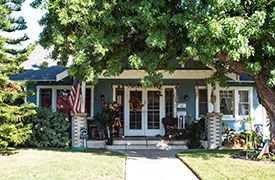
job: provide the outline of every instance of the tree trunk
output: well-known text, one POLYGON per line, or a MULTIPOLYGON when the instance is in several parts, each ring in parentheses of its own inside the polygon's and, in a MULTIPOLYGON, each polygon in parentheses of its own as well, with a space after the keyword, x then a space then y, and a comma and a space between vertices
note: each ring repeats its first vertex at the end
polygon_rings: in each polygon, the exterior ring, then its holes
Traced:
POLYGON ((263 105, 267 112, 267 113, 269 120, 270 134, 270 138, 275 138, 275 87, 270 87, 265 84, 265 83, 267 79, 267 74, 264 70, 264 68, 258 73, 256 75, 245 72, 242 68, 242 63, 240 62, 232 61, 228 56, 226 53, 221 53, 217 54, 217 56, 220 60, 228 64, 233 71, 234 72, 243 73, 247 74, 252 77, 255 81, 256 88, 258 96, 259 103, 263 105))
POLYGON ((269 120, 270 132, 270 137, 273 138, 275 137, 275 89, 267 86, 265 84, 265 79, 264 79, 262 74, 260 73, 256 75, 255 74, 254 78, 256 86, 258 97, 260 104, 262 104, 265 108, 266 109, 269 120))

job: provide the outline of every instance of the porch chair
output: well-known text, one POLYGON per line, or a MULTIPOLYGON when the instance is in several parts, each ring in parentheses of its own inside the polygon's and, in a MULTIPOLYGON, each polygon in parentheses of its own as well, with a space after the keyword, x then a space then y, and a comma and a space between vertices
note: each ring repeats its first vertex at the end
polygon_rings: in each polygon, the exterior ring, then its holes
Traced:
POLYGON ((169 136, 167 135, 177 136, 178 134, 179 129, 178 128, 178 119, 176 118, 174 118, 170 116, 169 117, 165 117, 162 119, 162 123, 164 127, 165 131, 165 137, 169 136))

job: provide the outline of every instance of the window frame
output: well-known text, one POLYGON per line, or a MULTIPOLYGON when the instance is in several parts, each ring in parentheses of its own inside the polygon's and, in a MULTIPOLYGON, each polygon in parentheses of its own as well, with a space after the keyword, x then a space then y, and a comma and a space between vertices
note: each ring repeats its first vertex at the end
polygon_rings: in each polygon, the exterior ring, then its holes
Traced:
MULTIPOLYGON (((51 106, 53 111, 56 112, 56 106, 57 90, 64 89, 71 90, 72 86, 70 85, 55 85, 51 86, 47 85, 40 85, 36 86, 36 103, 37 107, 40 107, 40 89, 52 89, 52 106, 51 106)), ((86 117, 88 118, 86 119, 92 119, 92 118, 94 114, 94 86, 92 85, 86 85, 86 89, 89 88, 91 89, 91 115, 86 117)))
MULTIPOLYGON (((218 91, 223 90, 232 90, 233 92, 233 98, 234 106, 233 115, 224 115, 222 116, 222 120, 241 120, 250 116, 251 117, 252 117, 253 109, 253 87, 243 87, 235 86, 231 86, 228 88, 219 88, 218 91), (249 111, 248 115, 239 115, 239 91, 248 91, 248 101, 249 107, 248 111, 249 111)), ((220 93, 218 98, 219 108, 220 106, 220 93)))
MULTIPOLYGON (((195 106, 196 110, 195 111, 196 116, 195 116, 197 120, 198 120, 204 116, 200 116, 199 113, 199 95, 200 94, 196 95, 196 86, 194 87, 195 89, 195 106)), ((206 90, 207 94, 207 98, 206 96, 207 100, 207 108, 208 106, 208 102, 209 104, 208 99, 208 95, 207 86, 197 86, 198 90, 202 89, 206 90)), ((209 113, 209 109, 208 107, 208 111, 209 113)))
POLYGON ((227 89, 221 88, 217 91, 219 91, 219 106, 218 104, 219 109, 220 110, 218 111, 222 113, 220 108, 221 106, 221 93, 220 91, 232 91, 232 94, 233 98, 232 96, 233 101, 233 105, 231 106, 233 106, 233 110, 232 114, 227 114, 225 115, 223 114, 224 119, 225 118, 232 118, 236 117, 236 93, 234 89, 235 88, 229 88, 227 89))

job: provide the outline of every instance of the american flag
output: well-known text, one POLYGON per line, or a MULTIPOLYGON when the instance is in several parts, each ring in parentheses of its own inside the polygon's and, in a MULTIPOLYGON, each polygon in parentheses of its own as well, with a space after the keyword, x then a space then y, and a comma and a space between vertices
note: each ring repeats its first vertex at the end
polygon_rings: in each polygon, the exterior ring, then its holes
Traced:
POLYGON ((213 106, 216 101, 215 89, 216 89, 215 83, 212 87, 212 91, 210 96, 211 100, 210 98, 211 104, 213 104, 213 106))
POLYGON ((264 146, 257 158, 257 159, 261 157, 265 154, 269 154, 269 148, 268 141, 267 141, 264 146))
POLYGON ((80 82, 75 78, 73 83, 69 98, 71 106, 72 106, 72 110, 73 114, 79 113, 81 108, 80 95, 80 82))

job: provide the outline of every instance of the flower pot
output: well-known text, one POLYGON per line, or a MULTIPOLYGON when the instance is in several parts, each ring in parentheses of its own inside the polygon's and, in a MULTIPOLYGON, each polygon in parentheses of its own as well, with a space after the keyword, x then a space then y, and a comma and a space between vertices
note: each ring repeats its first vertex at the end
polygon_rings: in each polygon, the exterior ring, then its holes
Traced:
POLYGON ((106 145, 112 145, 113 143, 113 138, 107 138, 105 139, 106 145))

